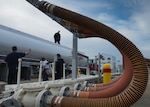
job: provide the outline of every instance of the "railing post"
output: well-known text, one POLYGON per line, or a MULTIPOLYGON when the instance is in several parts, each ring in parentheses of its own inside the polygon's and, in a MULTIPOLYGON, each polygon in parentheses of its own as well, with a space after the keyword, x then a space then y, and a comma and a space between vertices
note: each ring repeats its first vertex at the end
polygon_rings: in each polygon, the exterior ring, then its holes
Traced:
POLYGON ((41 80, 42 72, 42 61, 40 61, 40 65, 39 72, 39 82, 38 80, 39 84, 41 84, 41 80))
POLYGON ((55 63, 52 63, 52 80, 54 83, 55 79, 55 63))
POLYGON ((67 79, 65 77, 66 72, 65 74, 65 63, 63 63, 63 79, 67 79))
POLYGON ((20 57, 18 60, 18 69, 17 78, 17 82, 18 88, 20 86, 20 82, 21 70, 21 65, 22 59, 20 57))

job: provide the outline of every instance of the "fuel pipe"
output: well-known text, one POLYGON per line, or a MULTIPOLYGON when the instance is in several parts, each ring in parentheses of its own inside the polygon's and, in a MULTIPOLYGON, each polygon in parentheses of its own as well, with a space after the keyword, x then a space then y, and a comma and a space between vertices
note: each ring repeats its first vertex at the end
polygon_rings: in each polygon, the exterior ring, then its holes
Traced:
MULTIPOLYGON (((86 31, 92 32, 92 33, 97 35, 91 35, 85 34, 83 38, 96 37, 97 37, 108 40, 111 43, 119 50, 123 57, 124 65, 124 73, 119 80, 110 87, 106 88, 106 89, 95 92, 77 92, 75 96, 77 97, 68 97, 54 96, 50 102, 47 99, 47 102, 52 104, 53 106, 54 107, 102 107, 128 107, 132 105, 139 99, 140 99, 144 92, 146 88, 148 80, 148 71, 146 62, 142 54, 138 48, 129 40, 119 33, 111 28, 99 22, 87 17, 71 11, 49 3, 44 1, 39 2, 39 0, 38 2, 35 7, 36 7, 47 15, 52 15, 67 21, 73 24, 78 25, 76 27, 81 30, 86 31)), ((29 0, 27 1, 33 1, 29 0)), ((38 0, 32 0, 36 1, 38 0)))

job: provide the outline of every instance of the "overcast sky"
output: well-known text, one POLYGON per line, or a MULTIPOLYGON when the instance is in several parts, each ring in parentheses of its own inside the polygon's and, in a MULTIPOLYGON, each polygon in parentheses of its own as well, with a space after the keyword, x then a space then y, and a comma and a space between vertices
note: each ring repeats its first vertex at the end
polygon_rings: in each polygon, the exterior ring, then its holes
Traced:
MULTIPOLYGON (((46 0, 51 3, 76 12, 84 15, 100 22, 114 29, 123 35, 135 44, 140 50, 146 58, 150 58, 150 19, 150 11, 149 13, 150 7, 150 0, 46 0)), ((31 34, 45 39, 50 41, 54 41, 53 37, 54 33, 60 30, 61 36, 62 34, 61 44, 66 46, 72 48, 72 40, 73 34, 68 31, 51 19, 34 7, 25 0, 0 0, 0 24, 31 34)), ((85 39, 82 39, 78 40, 78 50, 84 52, 88 57, 92 58, 99 53, 104 53, 112 55, 119 59, 121 58, 121 56, 117 49, 109 42, 100 38, 89 38, 85 39)))

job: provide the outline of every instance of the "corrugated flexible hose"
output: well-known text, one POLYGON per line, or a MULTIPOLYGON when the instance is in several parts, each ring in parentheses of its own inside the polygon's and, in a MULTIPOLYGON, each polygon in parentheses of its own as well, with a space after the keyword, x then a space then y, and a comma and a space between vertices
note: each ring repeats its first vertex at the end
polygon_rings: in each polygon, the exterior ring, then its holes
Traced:
POLYGON ((92 92, 88 91, 88 92, 81 91, 76 93, 76 97, 71 97, 73 98, 67 97, 59 97, 58 99, 58 96, 53 98, 52 102, 55 106, 64 107, 128 107, 135 103, 143 94, 146 88, 148 79, 148 73, 147 64, 142 54, 138 48, 130 41, 122 35, 116 31, 109 27, 101 23, 89 18, 79 14, 71 11, 51 4, 47 2, 40 2, 39 7, 40 10, 47 14, 50 14, 62 19, 66 20, 78 26, 75 26, 80 28, 80 27, 92 32, 97 35, 84 35, 83 39, 84 38, 93 37, 97 37, 105 39, 112 43, 120 52, 123 56, 124 66, 124 73, 119 80, 118 80, 110 87, 106 87, 105 89, 99 90, 92 92))

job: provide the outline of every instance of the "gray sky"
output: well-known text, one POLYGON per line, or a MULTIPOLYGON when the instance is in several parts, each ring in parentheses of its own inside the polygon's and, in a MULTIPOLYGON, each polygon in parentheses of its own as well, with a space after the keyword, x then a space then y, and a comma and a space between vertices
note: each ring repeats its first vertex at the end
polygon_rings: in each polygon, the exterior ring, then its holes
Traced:
MULTIPOLYGON (((140 50, 146 58, 150 58, 150 47, 149 49, 150 43, 150 11, 149 13, 150 7, 150 0, 46 0, 49 2, 67 9, 71 10, 89 17, 102 23, 114 29, 123 35, 134 43, 140 50)), ((1 0, 0 3, 0 24, 19 30, 45 39, 50 41, 54 41, 53 38, 54 33, 60 30, 61 36, 62 34, 61 44, 72 48, 72 40, 73 34, 68 31, 54 21, 52 20, 44 14, 24 0, 1 0)), ((106 53, 114 56, 118 59, 122 58, 121 57, 120 53, 118 51, 111 43, 106 40, 105 40, 98 38, 88 38, 86 39, 82 39, 78 41, 78 45, 79 51, 85 52, 83 53, 91 58, 92 58, 99 53, 106 53)))

